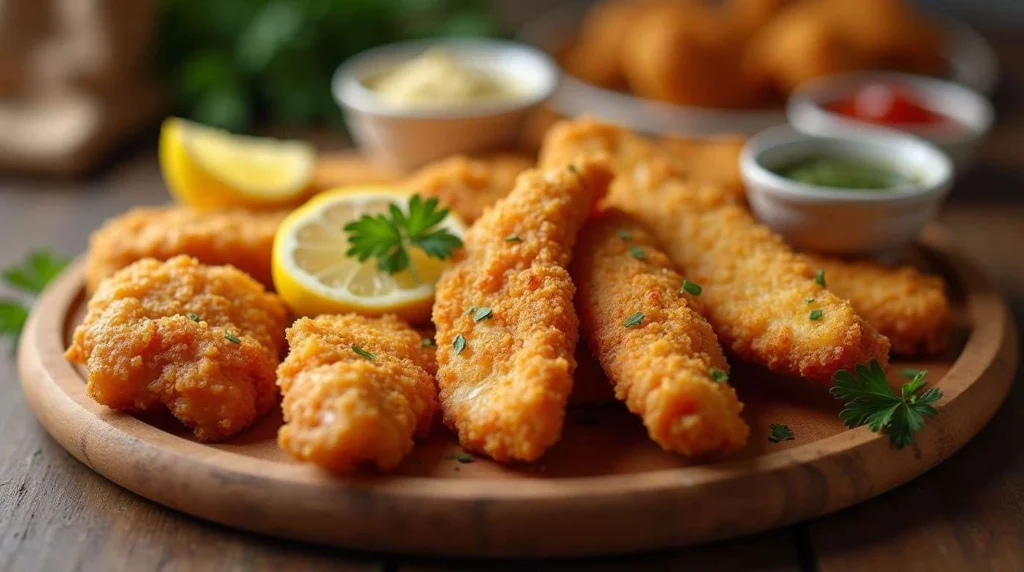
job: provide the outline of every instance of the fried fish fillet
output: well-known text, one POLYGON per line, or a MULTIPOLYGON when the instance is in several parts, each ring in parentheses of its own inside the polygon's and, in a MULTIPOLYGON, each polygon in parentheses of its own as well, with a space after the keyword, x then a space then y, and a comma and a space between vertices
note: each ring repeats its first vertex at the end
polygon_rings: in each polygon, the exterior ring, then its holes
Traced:
POLYGON ((499 153, 477 158, 457 156, 442 160, 425 166, 405 180, 404 185, 410 192, 426 196, 437 197, 441 204, 451 208, 467 223, 471 223, 481 216, 484 209, 509 193, 514 185, 517 175, 534 166, 534 160, 522 154, 508 153, 499 153))
POLYGON ((603 160, 589 160, 544 171, 532 170, 520 175, 512 192, 485 212, 464 237, 465 248, 457 254, 438 282, 433 318, 437 331, 438 386, 444 419, 465 448, 488 455, 499 461, 534 461, 560 438, 567 397, 571 391, 578 322, 572 303, 575 290, 567 270, 577 233, 598 199, 604 194, 612 174, 603 160))
POLYGON ((276 401, 275 371, 283 345, 288 313, 279 298, 233 267, 203 265, 191 257, 179 256, 163 263, 149 258, 132 264, 101 283, 89 306, 84 323, 77 328, 66 358, 85 367, 90 397, 114 409, 140 412, 163 406, 188 427, 199 441, 225 440, 237 434, 263 415, 276 401))
POLYGON ((767 228, 762 225, 730 194, 714 186, 688 185, 675 176, 671 163, 655 145, 620 128, 585 119, 560 124, 550 132, 542 151, 541 164, 546 167, 565 165, 564 160, 590 151, 610 155, 617 175, 610 188, 608 202, 624 210, 650 229, 688 278, 704 286, 703 300, 707 318, 722 343, 740 358, 761 364, 777 372, 828 382, 836 371, 875 359, 884 365, 888 362, 889 341, 855 312, 851 304, 816 283, 814 269, 767 228))
POLYGON ((167 259, 182 254, 191 256, 203 263, 215 265, 230 264, 245 272, 266 286, 272 286, 271 263, 272 244, 277 227, 287 213, 283 211, 255 212, 238 209, 218 211, 202 211, 180 206, 136 208, 109 220, 91 235, 86 269, 87 289, 91 292, 95 291, 101 281, 119 269, 143 258, 167 259))
POLYGON ((712 328, 694 306, 699 306, 699 298, 681 290, 683 280, 652 237, 640 224, 613 209, 590 221, 581 232, 572 258, 571 275, 578 290, 576 301, 583 335, 614 385, 616 398, 625 403, 630 411, 641 417, 651 438, 664 449, 688 455, 743 447, 750 430, 740 416, 742 407, 733 388, 725 381, 711 376, 725 374, 729 368, 712 328))
POLYGON ((431 350, 423 347, 421 335, 392 315, 376 318, 349 314, 298 319, 287 332, 291 352, 277 370, 279 384, 284 397, 282 405, 285 423, 279 431, 279 445, 295 457, 337 472, 351 472, 364 463, 371 463, 381 470, 393 470, 412 449, 415 437, 426 437, 438 406, 433 376, 437 366, 431 350))
POLYGON ((856 311, 890 340, 893 353, 903 355, 934 354, 942 351, 948 346, 953 319, 950 303, 945 291, 945 283, 940 277, 927 275, 910 266, 891 267, 869 260, 847 260, 818 256, 809 256, 811 267, 823 269, 829 291, 848 300, 856 311))

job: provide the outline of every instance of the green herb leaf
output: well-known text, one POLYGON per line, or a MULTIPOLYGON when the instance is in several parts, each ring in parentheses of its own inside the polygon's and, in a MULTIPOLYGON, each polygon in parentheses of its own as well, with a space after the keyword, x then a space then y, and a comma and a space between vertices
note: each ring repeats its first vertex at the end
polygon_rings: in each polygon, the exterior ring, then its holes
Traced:
POLYGON ((822 309, 814 309, 808 315, 809 319, 813 321, 817 321, 821 319, 823 315, 822 309))
POLYGON ((426 348, 435 347, 436 343, 434 339, 429 337, 426 337, 421 340, 421 347, 426 348))
POLYGON ((804 299, 804 303, 807 305, 809 305, 815 302, 815 298, 809 297, 804 299))
POLYGON ((198 323, 201 321, 199 316, 194 313, 190 313, 186 316, 192 321, 198 323))
POLYGON ((3 280, 12 287, 22 290, 31 294, 39 294, 68 264, 68 258, 58 256, 48 249, 31 252, 20 265, 7 268, 2 272, 3 280))
POLYGON ((445 457, 446 460, 455 460, 461 463, 466 464, 475 462, 476 458, 471 455, 466 453, 460 453, 458 454, 450 454, 445 457))
POLYGON ((453 348, 457 356, 462 353, 466 347, 467 343, 463 335, 459 334, 454 338, 453 343, 453 348))
POLYGON ((241 340, 234 334, 232 332, 226 331, 225 334, 225 338, 229 341, 235 344, 241 344, 241 340))
POLYGON ((900 377, 908 379, 913 379, 922 373, 926 374, 928 370, 921 370, 910 368, 904 368, 900 369, 898 373, 900 377))
POLYGON ((377 268, 392 275, 409 268, 416 283, 421 282, 414 269, 410 266, 409 249, 418 248, 431 257, 443 260, 451 257, 456 249, 462 246, 462 241, 447 229, 438 226, 449 214, 449 209, 439 209, 437 199, 432 197, 425 201, 418 194, 411 196, 405 213, 394 202, 388 206, 388 214, 365 215, 343 226, 350 246, 345 255, 363 261, 373 258, 377 260, 377 268))
POLYGON ((632 240, 632 235, 630 232, 621 230, 617 232, 618 239, 619 238, 624 241, 628 242, 632 240))
POLYGON ((473 314, 473 318, 475 322, 479 322, 485 319, 489 319, 493 317, 493 312, 491 308, 487 307, 479 307, 475 309, 473 314))
POLYGON ((814 280, 817 284, 823 288, 826 287, 825 275, 824 270, 820 269, 815 272, 814 280))
POLYGON ((7 300, 0 300, 0 336, 9 335, 16 337, 20 334, 28 318, 29 313, 28 309, 16 302, 7 300))
POLYGON ((690 294, 694 296, 700 296, 702 292, 702 288, 701 285, 684 279, 683 283, 679 291, 680 295, 685 292, 690 294))
POLYGON ((629 247, 630 254, 635 258, 639 260, 644 260, 645 256, 644 252, 641 248, 636 246, 629 247))
POLYGON ((369 352, 358 346, 353 344, 351 347, 352 351, 361 357, 371 361, 375 360, 375 356, 373 353, 369 352))
POLYGON ((522 239, 517 235, 509 235, 503 238, 506 243, 517 243, 522 242, 522 239))
POLYGON ((770 431, 769 440, 774 443, 777 443, 784 440, 793 440, 794 438, 793 433, 790 427, 784 424, 770 424, 770 431))
POLYGON ((624 321, 624 325, 626 328, 630 328, 638 326, 641 324, 645 316, 643 312, 637 311, 631 315, 624 321))
POLYGON ((710 368, 709 374, 712 380, 717 383, 723 383, 728 382, 729 378, 729 374, 723 370, 716 368, 710 368))
POLYGON ((925 418, 938 414, 932 404, 942 398, 942 391, 935 387, 923 392, 926 372, 920 371, 909 381, 902 386, 900 394, 895 393, 887 382, 884 370, 876 360, 867 365, 857 365, 852 373, 843 369, 833 376, 834 387, 829 391, 835 398, 845 402, 845 406, 839 415, 847 427, 866 425, 874 432, 881 432, 888 436, 895 447, 901 448, 913 442, 913 434, 924 426, 925 418))
POLYGON ((570 164, 567 169, 573 174, 578 176, 579 174, 578 170, 575 165, 570 164))
POLYGON ((468 315, 470 315, 474 314, 476 310, 476 306, 470 306, 465 313, 468 315))

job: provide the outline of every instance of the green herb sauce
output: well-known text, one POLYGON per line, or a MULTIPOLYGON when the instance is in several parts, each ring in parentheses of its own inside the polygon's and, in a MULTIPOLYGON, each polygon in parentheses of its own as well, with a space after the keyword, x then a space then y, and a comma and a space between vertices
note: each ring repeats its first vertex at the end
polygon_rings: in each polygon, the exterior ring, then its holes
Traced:
POLYGON ((814 157, 774 169, 775 173, 788 179, 808 185, 840 189, 875 190, 886 190, 915 183, 915 178, 882 165, 868 161, 830 157, 814 157))

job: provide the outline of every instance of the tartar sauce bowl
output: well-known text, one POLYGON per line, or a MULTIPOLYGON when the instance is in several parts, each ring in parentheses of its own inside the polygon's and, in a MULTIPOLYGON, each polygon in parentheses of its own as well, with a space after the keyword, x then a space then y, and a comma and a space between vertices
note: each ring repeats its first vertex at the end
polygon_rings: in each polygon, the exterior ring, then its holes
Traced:
POLYGON ((949 154, 958 170, 962 171, 971 166, 978 148, 989 132, 994 118, 993 106, 982 94, 954 82, 896 72, 860 72, 827 76, 807 81, 791 94, 787 106, 787 119, 796 129, 812 134, 823 135, 882 130, 898 130, 926 139, 949 154), (828 110, 827 105, 853 95, 861 88, 879 84, 903 87, 918 98, 925 107, 957 123, 957 129, 946 129, 932 125, 887 125, 871 123, 828 110))
POLYGON ((516 42, 482 39, 440 39, 402 42, 386 45, 360 53, 340 65, 332 79, 332 93, 344 112, 352 137, 363 152, 388 166, 405 170, 451 155, 485 150, 513 143, 520 134, 528 113, 551 95, 557 86, 559 73, 556 64, 540 50, 516 42), (490 75, 507 83, 515 90, 515 94, 499 100, 466 102, 448 105, 415 105, 399 104, 381 97, 367 83, 435 48, 451 54, 461 66, 490 75))
POLYGON ((881 254, 899 250, 916 239, 925 225, 934 218, 952 185, 954 170, 951 160, 944 152, 924 140, 908 135, 892 133, 872 133, 825 137, 803 134, 787 126, 769 129, 749 139, 741 153, 740 166, 750 205, 756 216, 798 250, 840 255, 860 255, 881 254), (913 176, 915 182, 880 190, 855 190, 806 184, 785 178, 775 170, 821 156, 868 162, 913 176))

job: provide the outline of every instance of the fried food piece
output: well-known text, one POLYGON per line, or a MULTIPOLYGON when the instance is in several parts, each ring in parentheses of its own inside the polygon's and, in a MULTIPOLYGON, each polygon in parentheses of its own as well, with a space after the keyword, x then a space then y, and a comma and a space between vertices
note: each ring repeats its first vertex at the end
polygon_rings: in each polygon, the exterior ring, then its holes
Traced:
POLYGON ((610 88, 615 88, 621 85, 624 79, 620 56, 625 46, 630 40, 630 30, 637 18, 641 16, 648 7, 656 3, 654 0, 605 0, 590 8, 584 16, 575 42, 566 48, 560 56, 561 63, 568 73, 594 85, 610 88))
POLYGON ((392 315, 375 318, 350 314, 298 319, 287 331, 290 353, 278 369, 278 383, 284 396, 282 406, 285 422, 278 435, 279 445, 295 457, 337 472, 351 472, 364 463, 371 463, 383 471, 394 469, 413 448, 414 438, 427 436, 438 405, 433 377, 437 366, 431 350, 423 347, 421 335, 392 315))
POLYGON ((90 244, 86 266, 87 290, 94 293, 101 281, 120 269, 144 257, 165 260, 181 254, 189 255, 206 264, 217 265, 230 264, 245 272, 266 286, 272 287, 271 262, 272 245, 276 229, 287 213, 282 211, 256 212, 243 210, 201 211, 186 207, 171 206, 136 208, 109 220, 90 236, 90 244))
POLYGON ((818 256, 808 256, 811 266, 824 270, 828 289, 837 295, 848 300, 856 311, 890 340, 893 353, 903 355, 934 354, 942 351, 948 346, 953 319, 950 303, 945 291, 945 284, 941 277, 927 275, 910 266, 890 267, 871 260, 847 260, 818 256))
POLYGON ((717 186, 733 195, 738 199, 745 200, 744 186, 739 167, 739 157, 745 142, 745 138, 737 136, 701 140, 675 137, 663 139, 660 144, 670 155, 670 159, 677 168, 677 176, 691 182, 717 186))
POLYGON ((945 64, 942 53, 942 36, 937 26, 905 0, 863 0, 854 3, 825 0, 814 0, 811 9, 817 9, 827 21, 838 29, 849 42, 873 61, 875 67, 895 68, 925 74, 938 74, 944 70, 945 64))
POLYGON ((828 382, 836 371, 875 359, 884 365, 888 362, 889 341, 856 313, 850 304, 814 282, 814 270, 776 235, 756 221, 740 202, 718 187, 687 185, 675 176, 671 163, 655 145, 620 128, 585 119, 560 124, 550 132, 541 155, 542 166, 558 166, 560 159, 594 151, 611 155, 617 175, 610 188, 608 202, 624 210, 650 229, 688 279, 702 284, 705 313, 720 341, 740 358, 761 364, 777 372, 828 382))
POLYGON ((752 37, 756 32, 770 23, 785 6, 793 2, 793 0, 729 0, 724 7, 725 17, 730 29, 739 41, 745 41, 752 37))
POLYGON ((427 165, 413 174, 403 184, 410 192, 438 198, 442 205, 450 207, 467 223, 471 223, 481 216, 484 209, 509 193, 514 185, 517 175, 534 166, 534 160, 524 155, 511 153, 502 153, 478 158, 456 156, 427 165))
POLYGON ((560 438, 567 397, 572 387, 578 321, 572 303, 575 289, 566 269, 577 234, 597 200, 604 194, 612 174, 603 160, 590 160, 545 171, 532 170, 520 175, 512 192, 485 212, 463 237, 465 246, 439 280, 433 314, 436 333, 440 399, 446 424, 457 432, 462 446, 501 461, 534 461, 560 438))
POLYGON ((335 187, 358 184, 382 184, 395 182, 401 179, 401 174, 382 165, 378 165, 363 155, 348 150, 321 154, 314 171, 313 179, 310 185, 314 193, 324 191, 335 187))
POLYGON ((198 441, 225 440, 241 432, 267 411, 277 399, 274 373, 283 346, 288 314, 280 299, 245 274, 229 266, 206 266, 187 256, 177 256, 166 262, 147 259, 136 262, 103 281, 89 303, 86 319, 75 331, 72 344, 65 355, 68 360, 86 367, 88 396, 116 410, 141 412, 164 406, 193 432, 198 441))
POLYGON ((664 449, 687 455, 742 448, 750 431, 740 415, 743 407, 731 385, 711 378, 713 369, 728 372, 728 365, 712 328, 699 312, 699 298, 679 292, 683 280, 647 230, 614 208, 585 225, 574 251, 571 274, 578 289, 576 304, 585 338, 615 387, 616 397, 642 419, 651 438, 664 449), (624 324, 639 311, 642 321, 629 327, 624 324))

